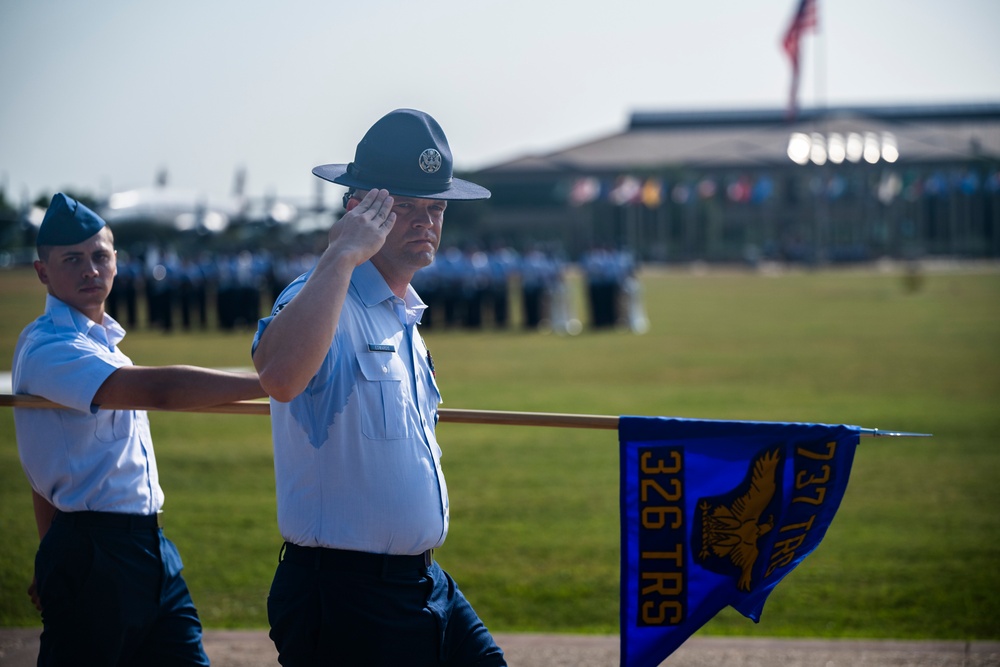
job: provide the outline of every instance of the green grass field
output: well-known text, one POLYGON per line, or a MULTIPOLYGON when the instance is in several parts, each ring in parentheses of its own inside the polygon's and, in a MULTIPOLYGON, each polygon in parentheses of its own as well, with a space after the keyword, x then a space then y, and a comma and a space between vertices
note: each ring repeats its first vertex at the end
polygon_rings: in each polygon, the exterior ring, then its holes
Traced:
MULTIPOLYGON (((428 332, 447 408, 822 422, 933 433, 932 439, 863 439, 842 508, 820 547, 773 592, 758 626, 727 609, 702 633, 757 636, 1000 639, 1000 329, 1000 271, 988 269, 928 272, 921 290, 908 291, 900 273, 869 271, 797 272, 774 276, 721 272, 647 271, 641 276, 652 330, 640 336, 618 331, 568 337, 520 332, 428 332)), ((618 534, 617 443, 614 431, 444 424, 438 427, 452 504, 452 531, 438 555, 493 631, 618 632, 618 534)), ((207 628, 266 627, 265 601, 281 541, 276 528, 269 424, 266 417, 153 413, 151 420, 166 501, 167 534, 178 544, 187 566, 186 577, 207 628)), ((39 620, 25 593, 37 544, 28 487, 18 463, 11 409, 0 410, 0 626, 37 625, 39 620)), ((219 367, 248 366, 250 333, 181 335, 136 330, 122 346, 137 364, 190 363, 219 367)), ((7 369, 17 332, 42 309, 42 289, 30 271, 0 273, 0 366, 7 369)))

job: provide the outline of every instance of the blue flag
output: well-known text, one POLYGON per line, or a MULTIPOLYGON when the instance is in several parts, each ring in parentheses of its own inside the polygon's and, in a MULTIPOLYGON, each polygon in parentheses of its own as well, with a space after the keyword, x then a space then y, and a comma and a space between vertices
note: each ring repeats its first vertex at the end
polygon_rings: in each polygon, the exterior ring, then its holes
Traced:
POLYGON ((655 667, 728 604, 757 623, 764 604, 773 587, 819 545, 843 498, 861 429, 854 426, 813 424, 693 420, 621 416, 619 424, 622 552, 621 559, 621 666, 626 667, 655 667))

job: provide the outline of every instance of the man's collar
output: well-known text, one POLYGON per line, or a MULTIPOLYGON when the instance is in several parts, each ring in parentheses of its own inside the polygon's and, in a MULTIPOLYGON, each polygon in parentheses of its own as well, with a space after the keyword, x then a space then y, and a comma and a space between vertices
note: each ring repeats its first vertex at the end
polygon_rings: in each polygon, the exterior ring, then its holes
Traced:
MULTIPOLYGON (((351 284, 356 290, 363 304, 367 307, 371 307, 388 300, 392 300, 395 296, 382 275, 370 260, 356 267, 352 275, 351 284)), ((402 300, 408 308, 421 312, 426 306, 412 286, 407 284, 406 297, 402 300)))
MULTIPOLYGON (((46 301, 46 310, 55 325, 60 328, 68 328, 93 336, 96 332, 91 331, 96 327, 103 331, 106 342, 113 346, 117 345, 125 336, 125 331, 117 321, 105 312, 102 323, 96 323, 81 312, 51 294, 47 294, 46 301)), ((103 337, 97 333, 98 339, 103 337)))
POLYGON ((395 296, 381 274, 370 260, 355 268, 352 274, 351 283, 356 290, 363 304, 367 307, 371 307, 395 296))

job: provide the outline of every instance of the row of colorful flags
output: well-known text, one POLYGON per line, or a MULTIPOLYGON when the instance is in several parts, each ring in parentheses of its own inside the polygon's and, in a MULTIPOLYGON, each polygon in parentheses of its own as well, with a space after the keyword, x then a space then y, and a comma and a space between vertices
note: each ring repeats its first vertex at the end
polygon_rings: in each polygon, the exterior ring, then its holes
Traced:
POLYGON ((625 175, 610 179, 602 179, 595 177, 583 177, 575 179, 564 191, 565 201, 575 207, 597 202, 609 203, 620 206, 639 205, 654 209, 669 201, 678 204, 684 204, 695 201, 712 199, 722 194, 733 202, 763 202, 770 198, 775 190, 773 180, 766 176, 755 178, 743 176, 725 181, 712 177, 681 181, 671 184, 663 179, 655 177, 642 178, 629 175, 625 175))
MULTIPOLYGON (((556 197, 572 206, 582 206, 594 203, 608 203, 618 206, 644 206, 653 210, 667 203, 682 205, 723 198, 735 204, 762 204, 775 196, 775 180, 767 175, 741 175, 728 178, 708 176, 671 182, 661 178, 622 175, 614 178, 581 177, 560 188, 556 197)), ((848 196, 871 195, 886 205, 901 197, 907 201, 956 195, 1000 194, 1000 171, 983 172, 971 169, 938 170, 928 173, 887 169, 876 175, 847 176, 840 174, 812 177, 807 182, 808 195, 835 201, 848 196)))

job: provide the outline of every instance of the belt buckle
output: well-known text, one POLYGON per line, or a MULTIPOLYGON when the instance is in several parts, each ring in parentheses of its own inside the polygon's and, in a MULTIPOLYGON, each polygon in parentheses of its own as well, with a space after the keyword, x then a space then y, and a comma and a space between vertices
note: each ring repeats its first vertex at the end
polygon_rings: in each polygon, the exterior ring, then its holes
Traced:
POLYGON ((429 568, 433 562, 433 558, 434 550, 432 549, 428 549, 423 553, 424 559, 424 566, 429 568))
POLYGON ((164 527, 163 516, 163 510, 158 510, 156 513, 156 522, 157 528, 161 529, 164 527))

